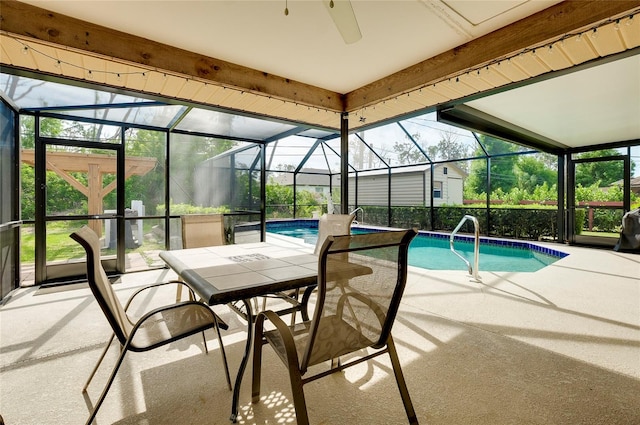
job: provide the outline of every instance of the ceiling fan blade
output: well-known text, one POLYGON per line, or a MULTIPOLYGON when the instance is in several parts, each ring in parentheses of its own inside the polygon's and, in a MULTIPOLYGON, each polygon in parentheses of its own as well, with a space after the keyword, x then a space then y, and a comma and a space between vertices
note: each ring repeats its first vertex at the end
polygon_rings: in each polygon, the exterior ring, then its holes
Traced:
POLYGON ((351 2, 348 0, 334 0, 331 2, 327 0, 323 0, 323 2, 344 40, 346 44, 351 44, 356 42, 362 38, 359 26, 355 16, 351 2), (334 3, 332 8, 329 3, 334 3))

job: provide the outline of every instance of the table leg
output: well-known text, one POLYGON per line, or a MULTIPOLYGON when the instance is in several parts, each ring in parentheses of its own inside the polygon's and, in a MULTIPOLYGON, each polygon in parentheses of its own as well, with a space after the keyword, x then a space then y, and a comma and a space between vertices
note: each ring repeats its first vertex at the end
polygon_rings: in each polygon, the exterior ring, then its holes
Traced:
POLYGON ((242 300, 246 309, 247 329, 247 338, 245 352, 239 367, 233 392, 232 410, 230 419, 232 423, 237 423, 238 409, 240 390, 242 379, 250 356, 253 337, 253 322, 254 320, 250 303, 250 300, 242 300))

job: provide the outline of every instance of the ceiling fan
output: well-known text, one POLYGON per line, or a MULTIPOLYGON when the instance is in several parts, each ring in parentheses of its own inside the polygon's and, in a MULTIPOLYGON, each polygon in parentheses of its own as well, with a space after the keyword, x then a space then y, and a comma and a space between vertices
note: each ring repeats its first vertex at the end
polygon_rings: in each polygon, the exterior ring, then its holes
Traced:
POLYGON ((362 38, 362 35, 350 0, 322 0, 337 28, 346 44, 351 44, 356 42, 362 38))
MULTIPOLYGON (((350 44, 357 42, 362 38, 362 35, 350 0, 322 0, 330 15, 333 20, 336 27, 340 33, 345 43, 350 44)), ((285 15, 288 15, 288 5, 285 5, 285 15)))

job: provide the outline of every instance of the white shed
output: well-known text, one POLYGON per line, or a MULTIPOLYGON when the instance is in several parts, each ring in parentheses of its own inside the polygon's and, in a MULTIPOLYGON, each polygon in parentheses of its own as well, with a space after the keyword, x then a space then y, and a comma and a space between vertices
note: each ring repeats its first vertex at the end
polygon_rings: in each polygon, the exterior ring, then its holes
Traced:
POLYGON ((431 206, 431 191, 433 191, 434 206, 445 205, 461 205, 463 201, 463 183, 468 174, 455 164, 448 163, 434 165, 434 174, 433 189, 431 185, 431 169, 430 165, 395 169, 390 173, 386 170, 382 170, 359 173, 356 193, 355 176, 351 175, 349 179, 349 203, 355 205, 357 196, 357 205, 387 205, 389 194, 389 180, 391 194, 390 205, 397 206, 431 206))

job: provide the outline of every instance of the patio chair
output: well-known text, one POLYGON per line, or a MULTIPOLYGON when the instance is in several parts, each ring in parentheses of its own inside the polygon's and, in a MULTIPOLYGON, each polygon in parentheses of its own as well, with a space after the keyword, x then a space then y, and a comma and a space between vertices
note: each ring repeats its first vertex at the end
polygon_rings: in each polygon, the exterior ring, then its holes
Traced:
POLYGON ((315 245, 314 254, 319 255, 324 242, 328 236, 351 235, 351 226, 355 218, 355 214, 323 214, 318 221, 318 238, 315 245))
MULTIPOLYGON (((224 216, 221 214, 190 214, 181 216, 181 225, 182 245, 183 249, 225 245, 226 239, 224 225, 224 216)), ((179 301, 182 296, 182 286, 178 286, 175 300, 179 301)), ((217 320, 221 321, 219 316, 217 320)))
MULTIPOLYGON (((318 235, 314 250, 314 255, 319 255, 324 242, 328 236, 351 235, 351 225, 355 218, 355 214, 323 214, 318 221, 318 235)), ((302 313, 303 320, 309 320, 307 309, 310 296, 316 287, 315 284, 304 289, 302 299, 300 302, 300 289, 283 294, 283 298, 288 299, 290 303, 296 306, 291 316, 291 325, 295 323, 296 314, 299 309, 302 313)), ((266 310, 266 297, 263 306, 263 310, 266 310)))
POLYGON ((313 317, 309 320, 288 327, 278 315, 271 311, 261 312, 256 319, 253 360, 252 403, 258 403, 260 394, 263 345, 270 344, 288 369, 298 425, 305 425, 309 423, 303 388, 305 384, 386 353, 389 355, 399 390, 409 422, 414 425, 418 423, 401 368, 391 331, 405 286, 407 274, 407 255, 409 243, 417 235, 414 230, 381 232, 347 236, 329 236, 323 244, 319 255, 317 300, 313 317), (315 368, 311 374, 309 367, 326 363, 326 367, 315 368), (270 330, 265 330, 265 321, 271 322, 270 330), (346 361, 340 363, 333 361, 341 358, 346 361))
MULTIPOLYGON (((314 251, 314 255, 319 255, 325 240, 330 236, 351 235, 351 226, 355 218, 355 214, 323 214, 318 221, 318 235, 314 251)), ((317 285, 313 285, 304 289, 302 298, 300 308, 302 314, 303 320, 309 320, 307 308, 310 297, 317 285)), ((295 297, 297 300, 300 289, 295 292, 295 297)), ((295 311, 291 323, 295 323, 295 311)))
POLYGON ((224 216, 221 214, 192 214, 181 216, 181 224, 183 248, 196 248, 200 247, 224 245, 226 240, 224 225, 224 216))
POLYGON ((136 291, 129 299, 123 309, 102 266, 100 259, 100 242, 96 233, 86 225, 69 236, 82 246, 86 252, 87 278, 91 290, 113 330, 113 332, 92 372, 82 390, 86 394, 89 385, 115 336, 120 344, 120 355, 108 380, 95 406, 92 410, 87 424, 92 423, 111 386, 127 352, 141 352, 148 351, 192 335, 201 333, 206 354, 208 350, 204 331, 211 328, 216 330, 220 344, 222 359, 228 386, 231 391, 231 384, 227 362, 216 315, 207 305, 192 299, 161 306, 147 312, 134 322, 127 313, 130 304, 140 293, 149 296, 148 290, 170 284, 187 286, 182 282, 174 281, 152 284, 136 291))

